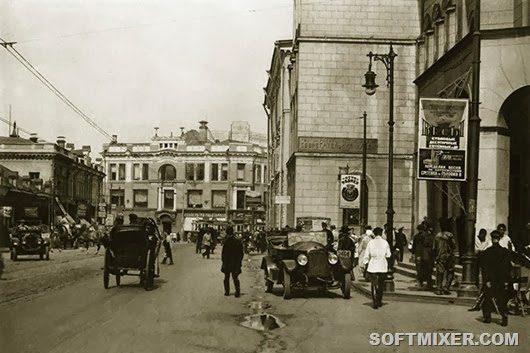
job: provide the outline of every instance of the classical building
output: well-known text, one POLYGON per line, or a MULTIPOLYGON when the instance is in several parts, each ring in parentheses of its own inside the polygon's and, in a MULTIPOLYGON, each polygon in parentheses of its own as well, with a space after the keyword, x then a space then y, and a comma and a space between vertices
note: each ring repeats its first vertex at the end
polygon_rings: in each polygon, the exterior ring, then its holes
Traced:
POLYGON ((284 40, 276 43, 266 88, 265 105, 269 120, 269 141, 271 152, 272 174, 270 208, 278 211, 269 215, 271 226, 295 225, 300 221, 313 217, 324 218, 337 225, 359 225, 359 207, 340 208, 340 174, 359 174, 361 170, 363 133, 362 113, 367 112, 368 161, 367 166, 368 224, 384 225, 386 217, 387 187, 389 91, 384 84, 386 70, 382 63, 374 63, 373 68, 379 75, 380 87, 376 95, 367 96, 362 86, 369 62, 367 56, 369 52, 388 53, 390 41, 398 56, 395 61, 395 91, 394 188, 395 225, 409 228, 413 220, 413 166, 415 130, 415 47, 420 27, 416 0, 387 1, 383 6, 380 2, 362 2, 350 0, 339 2, 320 2, 297 0, 294 7, 294 37, 290 46, 284 40), (290 204, 274 205, 276 195, 290 196, 290 204))
MULTIPOLYGON (((459 179, 450 171, 444 179, 435 168, 444 168, 437 155, 417 157, 420 129, 434 127, 424 120, 423 99, 457 99, 467 104, 473 101, 472 86, 478 84, 480 107, 478 113, 480 119, 478 197, 470 202, 477 211, 476 227, 491 230, 499 223, 506 223, 510 234, 518 245, 528 242, 525 226, 530 222, 530 153, 530 107, 530 66, 527 61, 530 53, 530 6, 528 0, 406 0, 372 2, 348 0, 337 3, 320 3, 309 0, 296 0, 294 10, 294 36, 291 46, 282 41, 276 43, 265 95, 265 105, 269 121, 269 142, 272 156, 279 155, 271 159, 270 209, 282 210, 268 216, 271 225, 295 224, 299 217, 324 216, 337 224, 350 223, 349 210, 339 209, 339 167, 347 166, 357 174, 361 169, 360 154, 363 121, 356 119, 367 111, 368 163, 368 224, 382 225, 385 221, 388 149, 388 89, 385 82, 386 70, 381 61, 373 62, 372 70, 378 74, 379 88, 374 96, 366 96, 363 91, 364 75, 368 68, 368 52, 384 54, 389 52, 389 44, 393 43, 395 58, 394 129, 394 194, 395 225, 411 229, 426 216, 434 221, 441 217, 450 218, 462 246, 468 204, 467 158, 449 168, 459 168, 464 177, 459 179), (478 82, 473 82, 473 53, 479 47, 479 58, 478 82), (434 167, 430 180, 417 179, 426 162, 434 167), (274 205, 275 195, 292 197, 288 206, 274 205), (478 17, 481 31, 475 34, 477 46, 472 44, 478 17), (288 95, 280 93, 288 86, 288 95), (286 179, 281 178, 282 172, 287 174, 286 179)), ((459 147, 469 156, 466 137, 471 108, 457 129, 462 134, 459 147)))
POLYGON ((226 138, 221 140, 209 130, 206 121, 201 121, 199 128, 186 131, 182 127, 179 135, 168 134, 164 136, 156 129, 151 141, 142 143, 132 143, 118 142, 117 136, 111 143, 103 145, 103 162, 107 172, 105 183, 105 192, 107 201, 111 206, 111 215, 135 213, 143 217, 156 217, 167 233, 196 230, 197 225, 202 221, 233 222, 240 228, 246 225, 262 226, 264 222, 264 207, 262 200, 266 187, 267 164, 266 147, 255 142, 266 140, 263 135, 252 133, 248 122, 233 122, 230 132, 218 135, 226 138))
POLYGON ((0 165, 16 173, 22 177, 21 183, 26 179, 32 186, 40 188, 44 193, 50 196, 50 206, 48 210, 48 224, 53 224, 55 220, 54 215, 69 215, 74 218, 97 219, 97 206, 101 199, 103 179, 104 175, 102 166, 93 162, 90 156, 90 146, 84 146, 77 150, 73 144, 66 144, 65 138, 61 136, 53 143, 38 139, 35 133, 28 139, 20 137, 14 127, 12 134, 8 137, 0 137, 0 165))
MULTIPOLYGON (((525 226, 530 220, 530 153, 530 66, 528 60, 530 53, 530 9, 528 0, 503 1, 495 0, 481 0, 480 5, 480 26, 479 43, 480 47, 479 94, 480 139, 477 209, 477 228, 494 229, 498 223, 505 223, 512 238, 518 245, 528 242, 525 226)), ((467 1, 427 0, 419 2, 421 14, 421 33, 418 38, 417 55, 417 83, 419 97, 458 98, 473 101, 473 33, 476 26, 476 0, 467 1)), ((416 207, 419 215, 427 215, 432 218, 445 217, 465 218, 467 182, 441 181, 419 181, 416 185, 418 192, 416 207)), ((463 232, 463 222, 457 222, 459 233, 463 232)))

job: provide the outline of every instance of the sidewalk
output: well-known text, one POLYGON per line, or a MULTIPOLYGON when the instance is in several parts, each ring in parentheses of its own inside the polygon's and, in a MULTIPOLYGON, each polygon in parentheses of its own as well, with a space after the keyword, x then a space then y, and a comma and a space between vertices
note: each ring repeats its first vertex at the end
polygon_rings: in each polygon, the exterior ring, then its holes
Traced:
MULTIPOLYGON (((415 279, 395 271, 394 276, 395 291, 391 293, 389 292, 385 293, 384 298, 397 301, 419 302, 443 304, 454 304, 466 306, 471 306, 474 302, 475 298, 461 298, 457 297, 456 290, 452 290, 450 295, 436 295, 433 291, 422 290, 418 288, 417 283, 415 279)), ((356 279, 352 284, 357 291, 369 297, 371 296, 371 289, 370 282, 366 282, 357 267, 354 271, 356 279)))

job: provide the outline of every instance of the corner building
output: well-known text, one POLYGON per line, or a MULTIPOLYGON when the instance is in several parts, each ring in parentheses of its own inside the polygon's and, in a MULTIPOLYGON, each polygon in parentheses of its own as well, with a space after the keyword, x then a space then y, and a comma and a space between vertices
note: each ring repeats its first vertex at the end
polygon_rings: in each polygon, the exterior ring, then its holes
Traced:
MULTIPOLYGON (((292 200, 286 207, 285 223, 292 226, 305 217, 328 217, 333 225, 359 225, 358 209, 340 209, 339 204, 339 173, 361 173, 363 132, 362 113, 367 112, 368 153, 367 157, 368 225, 384 225, 386 218, 387 190, 389 91, 385 84, 386 69, 381 62, 374 63, 372 68, 378 75, 377 81, 380 86, 375 95, 367 96, 362 86, 369 62, 367 55, 370 51, 381 54, 388 54, 390 41, 398 55, 395 60, 394 93, 394 222, 396 227, 404 226, 409 230, 413 222, 414 178, 413 167, 415 132, 416 91, 413 82, 415 78, 416 42, 420 29, 416 0, 385 1, 351 0, 324 2, 296 0, 294 10, 294 34, 287 75, 281 75, 272 67, 265 104, 269 115, 269 142, 279 140, 290 144, 284 149, 280 169, 287 171, 285 192, 292 200), (288 91, 290 114, 285 116, 274 114, 278 104, 287 105, 271 98, 273 83, 278 80, 288 82, 288 91), (283 138, 286 127, 289 135, 288 139, 283 138)), ((276 220, 275 226, 285 225, 276 220)), ((279 192, 272 189, 271 194, 279 192)))

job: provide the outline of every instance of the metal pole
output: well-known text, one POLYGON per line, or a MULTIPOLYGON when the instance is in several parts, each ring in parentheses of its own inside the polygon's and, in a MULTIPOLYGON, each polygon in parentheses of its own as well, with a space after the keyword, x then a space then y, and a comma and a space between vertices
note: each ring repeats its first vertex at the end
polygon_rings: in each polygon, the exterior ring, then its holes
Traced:
POLYGON ((463 269, 462 282, 456 294, 460 297, 472 297, 476 295, 478 291, 475 281, 475 272, 476 256, 474 252, 474 244, 477 207, 478 185, 479 151, 480 143, 480 123, 481 121, 479 113, 480 71, 481 40, 480 37, 480 0, 476 0, 473 39, 472 86, 472 96, 471 109, 469 121, 468 160, 467 195, 467 212, 465 232, 465 246, 464 253, 461 257, 461 261, 463 269))
POLYGON ((367 124, 366 120, 367 118, 367 114, 365 110, 362 117, 363 121, 363 140, 362 163, 361 186, 361 235, 365 232, 367 224, 367 194, 366 171, 367 147, 367 139, 366 134, 367 124))
MULTIPOLYGON (((392 44, 391 43, 388 58, 388 76, 387 80, 389 85, 389 119, 388 124, 389 128, 388 163, 388 185, 387 208, 386 212, 387 218, 387 240, 391 248, 393 247, 393 224, 394 219, 393 198, 393 156, 394 122, 394 59, 396 55, 393 50, 392 44)), ((394 291, 394 278, 393 274, 394 270, 394 260, 392 255, 389 262, 389 270, 385 284, 385 291, 394 291)))

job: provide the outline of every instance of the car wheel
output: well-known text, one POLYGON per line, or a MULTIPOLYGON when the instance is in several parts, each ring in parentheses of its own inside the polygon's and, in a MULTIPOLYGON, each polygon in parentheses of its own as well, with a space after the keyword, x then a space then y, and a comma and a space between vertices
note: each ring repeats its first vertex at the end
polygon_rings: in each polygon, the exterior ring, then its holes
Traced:
POLYGON ((43 260, 44 258, 45 252, 44 254, 45 250, 44 248, 39 255, 40 260, 43 260))
POLYGON ((145 290, 150 290, 148 289, 152 286, 154 274, 151 268, 152 254, 152 250, 148 250, 146 258, 145 276, 144 285, 145 290))
POLYGON ((121 277, 120 275, 116 275, 115 277, 116 285, 119 286, 120 286, 121 281, 121 277))
POLYGON ((13 261, 17 261, 18 259, 17 251, 16 248, 13 248, 11 253, 11 257, 13 261))
POLYGON ((285 299, 290 299, 291 297, 291 282, 290 275, 284 268, 283 272, 284 276, 283 281, 284 290, 283 297, 285 299))
POLYGON ((342 287, 342 291, 344 299, 350 299, 351 295, 351 274, 349 273, 345 273, 343 282, 342 287))
POLYGON ((45 260, 49 260, 50 258, 50 249, 47 245, 45 253, 45 260))
POLYGON ((104 265, 103 280, 104 288, 107 289, 109 288, 110 275, 109 264, 109 258, 108 260, 109 255, 107 252, 105 255, 104 265))
POLYGON ((272 280, 268 279, 268 271, 264 271, 265 283, 266 287, 266 291, 267 293, 271 293, 273 289, 274 283, 272 280))

